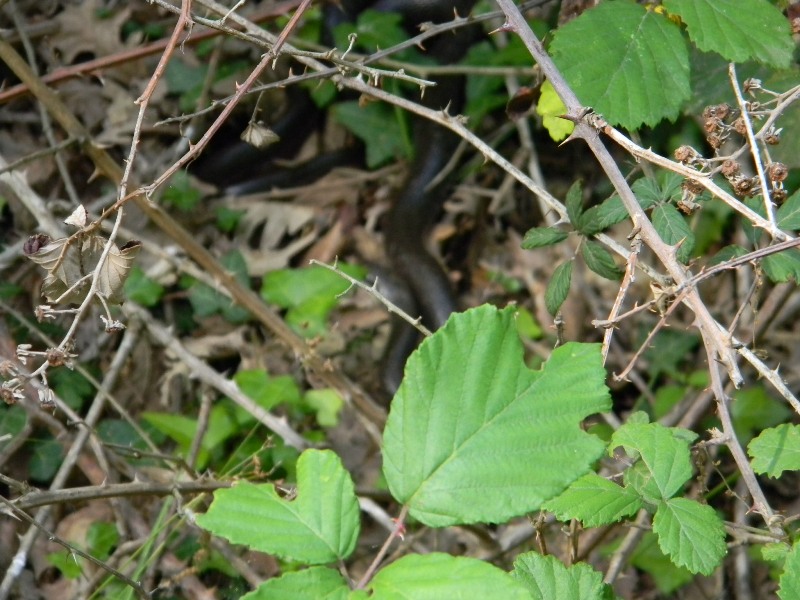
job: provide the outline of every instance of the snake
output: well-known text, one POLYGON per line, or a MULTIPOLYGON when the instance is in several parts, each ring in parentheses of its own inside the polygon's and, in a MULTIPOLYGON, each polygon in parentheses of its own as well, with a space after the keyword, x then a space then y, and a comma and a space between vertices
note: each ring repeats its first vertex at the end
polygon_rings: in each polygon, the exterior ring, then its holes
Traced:
MULTIPOLYGON (((439 329, 458 307, 450 279, 440 263, 425 247, 431 227, 439 215, 452 182, 445 177, 441 182, 438 177, 450 160, 458 145, 458 137, 447 129, 420 118, 412 117, 412 128, 415 153, 406 178, 395 195, 383 223, 385 250, 392 272, 385 278, 393 283, 380 289, 391 289, 390 299, 412 317, 421 316, 423 324, 431 330, 439 329)), ((272 164, 267 168, 258 169, 253 166, 265 161, 265 154, 241 142, 225 150, 225 157, 216 153, 195 165, 194 172, 203 179, 221 186, 226 194, 239 195, 287 185, 292 180, 312 180, 335 166, 352 163, 357 159, 348 149, 321 157, 305 166, 284 171, 272 164)), ((441 23, 453 19, 454 13, 467 14, 476 0, 344 0, 339 3, 325 5, 323 17, 323 41, 331 44, 333 27, 344 22, 354 22, 360 12, 369 9, 400 14, 406 29, 411 35, 420 24, 427 22, 441 23)), ((400 318, 393 318, 392 330, 381 364, 381 382, 389 399, 401 383, 407 358, 419 342, 419 332, 400 318)), ((269 148, 269 156, 289 155, 303 139, 297 132, 304 129, 310 132, 320 121, 321 117, 304 92, 289 92, 291 110, 272 127, 278 133, 287 132, 276 147, 269 148)), ((441 64, 452 64, 462 57, 475 37, 476 28, 461 29, 426 41, 426 54, 441 64)), ((434 110, 448 109, 455 115, 464 105, 464 82, 461 76, 445 76, 437 79, 437 85, 427 89, 420 103, 434 110)))

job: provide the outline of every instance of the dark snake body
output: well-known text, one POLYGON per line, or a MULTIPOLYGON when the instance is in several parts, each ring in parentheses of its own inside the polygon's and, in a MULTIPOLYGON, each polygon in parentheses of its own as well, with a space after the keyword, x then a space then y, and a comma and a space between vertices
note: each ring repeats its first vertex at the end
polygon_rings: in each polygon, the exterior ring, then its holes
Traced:
MULTIPOLYGON (((440 327, 457 307, 450 280, 440 264, 427 250, 425 242, 430 228, 441 211, 449 183, 447 179, 431 187, 431 183, 444 169, 458 145, 458 139, 452 132, 433 123, 414 117, 413 122, 415 157, 409 167, 409 174, 395 198, 384 222, 385 248, 395 275, 392 279, 403 289, 391 298, 413 317, 421 315, 425 325, 432 330, 440 327)), ((272 165, 267 169, 254 169, 253 164, 264 164, 277 154, 289 155, 299 136, 295 135, 303 122, 307 125, 319 122, 321 117, 305 95, 291 90, 295 94, 286 117, 272 127, 280 135, 284 129, 288 134, 266 154, 242 143, 226 150, 223 160, 218 155, 200 159, 193 169, 197 175, 222 187, 227 193, 242 194, 288 185, 291 180, 312 180, 336 165, 355 162, 351 151, 344 151, 319 158, 304 168, 310 172, 299 174, 298 168, 283 170, 272 165), (249 178, 236 170, 249 172, 249 178)), ((330 33, 337 24, 354 21, 359 13, 367 8, 400 14, 410 35, 415 34, 419 24, 427 22, 441 23, 452 19, 455 13, 466 15, 476 0, 345 0, 337 5, 330 4, 325 7, 325 42, 331 44, 330 33)), ((401 381, 406 360, 419 341, 416 329, 396 318, 382 365, 382 382, 388 393, 393 394, 401 381)), ((426 54, 442 64, 450 64, 462 58, 477 32, 473 27, 441 35, 426 42, 426 54)), ((464 78, 450 76, 438 78, 436 86, 427 89, 421 103, 434 110, 449 108, 450 114, 457 114, 464 105, 464 78)))

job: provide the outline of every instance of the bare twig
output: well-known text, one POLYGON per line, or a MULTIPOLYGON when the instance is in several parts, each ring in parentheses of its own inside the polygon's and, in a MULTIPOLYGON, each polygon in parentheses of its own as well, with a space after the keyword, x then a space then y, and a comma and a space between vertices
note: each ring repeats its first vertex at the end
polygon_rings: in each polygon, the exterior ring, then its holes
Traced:
POLYGON ((372 285, 368 285, 363 282, 356 279, 339 269, 337 265, 329 265, 323 262, 312 259, 310 263, 330 270, 349 282, 353 286, 361 288, 371 295, 384 305, 390 313, 396 314, 426 336, 432 335, 431 331, 423 325, 421 317, 413 318, 390 300, 378 290, 379 283, 377 277, 372 285))

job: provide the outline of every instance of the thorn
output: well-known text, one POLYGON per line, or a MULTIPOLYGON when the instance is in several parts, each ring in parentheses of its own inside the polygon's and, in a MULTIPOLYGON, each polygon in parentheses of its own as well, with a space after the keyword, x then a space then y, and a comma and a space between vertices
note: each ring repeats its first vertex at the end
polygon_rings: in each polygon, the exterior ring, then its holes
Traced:
POLYGON ((501 32, 509 32, 516 33, 516 28, 507 21, 498 28, 488 33, 490 35, 501 32))

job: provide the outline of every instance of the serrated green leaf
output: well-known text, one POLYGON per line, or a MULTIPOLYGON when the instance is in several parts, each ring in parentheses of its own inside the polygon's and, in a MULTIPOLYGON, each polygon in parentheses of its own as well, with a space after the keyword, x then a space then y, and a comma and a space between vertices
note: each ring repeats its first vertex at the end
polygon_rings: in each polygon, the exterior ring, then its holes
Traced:
POLYGON ((598 527, 616 522, 627 516, 634 514, 642 507, 642 499, 633 489, 624 488, 594 473, 589 473, 571 484, 561 495, 545 503, 543 508, 553 513, 562 521, 577 519, 586 527, 598 527))
POLYGON ((732 63, 754 60, 784 69, 790 65, 794 44, 792 40, 788 21, 775 6, 766 0, 664 0, 664 8, 673 13, 678 14, 686 25, 689 36, 699 49, 708 52, 716 52, 732 63))
POLYGON ((367 166, 372 169, 378 167, 391 160, 408 156, 408 150, 403 142, 404 136, 402 128, 393 111, 389 106, 379 103, 370 103, 365 106, 359 106, 357 101, 337 103, 331 110, 336 120, 343 125, 365 143, 367 166))
POLYGON ((295 499, 290 501, 280 497, 273 485, 238 482, 233 488, 216 490, 210 509, 205 513, 197 516, 197 523, 203 528, 236 544, 244 544, 254 549, 278 555, 283 558, 313 564, 323 564, 347 558, 353 550, 359 533, 359 510, 352 480, 333 451, 308 450, 302 453, 297 463, 297 494, 295 499))
POLYGON ((590 240, 586 240, 581 247, 581 254, 588 268, 600 276, 610 280, 617 280, 622 277, 623 272, 616 264, 612 256, 608 250, 600 244, 590 240))
POLYGON ((663 204, 653 209, 652 222, 656 230, 664 242, 671 246, 680 245, 677 251, 677 257, 681 262, 686 263, 691 256, 695 243, 695 237, 684 217, 672 204, 663 204))
POLYGON ((264 582, 253 591, 242 596, 240 600, 345 600, 349 597, 350 589, 340 573, 332 568, 316 566, 301 571, 285 573, 279 577, 270 579, 264 582))
POLYGON ((430 553, 425 555, 413 554, 407 555, 379 571, 368 586, 373 598, 384 600, 435 600, 465 598, 493 598, 513 600, 530 600, 530 596, 524 586, 510 575, 487 562, 467 557, 456 557, 441 553, 430 553))
POLYGON ((525 249, 531 249, 553 245, 567 239, 568 233, 553 227, 535 227, 527 231, 520 246, 525 249))
POLYGON ((514 324, 513 309, 500 310, 487 305, 454 315, 409 358, 404 379, 392 403, 384 433, 384 474, 393 497, 410 507, 410 515, 426 524, 438 527, 471 522, 501 522, 536 509, 584 473, 603 450, 603 442, 581 430, 580 423, 587 415, 610 408, 598 344, 567 344, 555 350, 539 372, 525 367, 522 347, 514 324), (476 490, 480 490, 481 502, 475 502, 476 490))
POLYGON ((536 113, 542 117, 542 124, 547 130, 550 136, 554 141, 559 142, 568 137, 574 129, 575 123, 561 117, 567 113, 566 107, 556 93, 550 81, 546 80, 541 87, 541 92, 539 100, 536 106, 536 113))
POLYGON ((568 295, 571 283, 571 276, 574 262, 570 260, 563 263, 556 268, 547 286, 545 293, 545 304, 548 311, 551 315, 555 316, 568 295))
POLYGON ((679 28, 665 17, 633 3, 620 1, 603 3, 585 12, 556 31, 551 46, 554 60, 584 105, 592 106, 610 122, 631 129, 637 129, 643 124, 652 126, 664 118, 673 119, 678 116, 681 106, 690 96, 690 74, 688 50, 679 28))
MULTIPOLYGON (((647 210, 659 203, 666 203, 681 197, 681 190, 682 178, 670 172, 661 173, 658 181, 644 177, 637 180, 632 184, 632 189, 641 208, 647 210)), ((619 196, 615 194, 604 201, 599 205, 587 209, 582 216, 578 229, 586 236, 592 236, 607 228, 628 218, 628 212, 619 196)))
POLYGON ((691 476, 692 470, 688 443, 677 438, 670 429, 656 423, 643 424, 626 423, 615 432, 609 447, 610 452, 622 445, 630 456, 640 455, 648 479, 636 488, 648 501, 671 498, 691 476))
POLYGON ((566 195, 565 204, 570 222, 575 226, 580 222, 581 215, 583 211, 583 195, 581 181, 575 181, 570 187, 566 195))
POLYGON ((782 283, 791 280, 795 282, 800 282, 800 251, 796 248, 790 248, 779 253, 770 255, 764 258, 761 262, 762 268, 769 279, 774 283, 782 283))
POLYGON ((653 519, 653 531, 658 537, 659 547, 676 565, 685 567, 692 572, 710 575, 721 563, 726 551, 724 523, 711 507, 686 498, 671 498, 660 503, 653 519))
POLYGON ((761 474, 766 474, 772 477, 779 477, 784 470, 800 470, 800 425, 783 424, 776 427, 762 431, 760 435, 753 439, 748 446, 748 453, 751 457, 754 471, 761 474))
POLYGON ((778 595, 781 600, 797 600, 800 596, 800 542, 795 542, 794 546, 784 562, 784 569, 779 581, 780 587, 778 595))
POLYGON ((534 600, 603 600, 608 597, 609 587, 603 583, 602 574, 596 571, 586 563, 577 563, 567 567, 553 555, 544 556, 535 552, 528 552, 518 556, 514 562, 514 570, 512 576, 524 583, 534 600))
POLYGON ((768 543, 761 546, 760 550, 761 558, 767 562, 783 562, 786 558, 791 550, 791 546, 785 543, 776 542, 774 543, 768 543))
POLYGON ((647 177, 641 178, 635 181, 631 186, 641 207, 646 210, 658 204, 663 204, 673 202, 681 197, 681 192, 682 178, 674 173, 668 172, 661 172, 657 181, 647 177))
POLYGON ((800 230, 800 190, 797 190, 779 207, 776 214, 778 225, 781 229, 790 230, 800 230))
POLYGON ((600 204, 589 208, 585 211, 576 227, 582 234, 588 237, 596 234, 615 224, 619 223, 628 218, 628 213, 620 197, 615 195, 607 199, 600 204))

